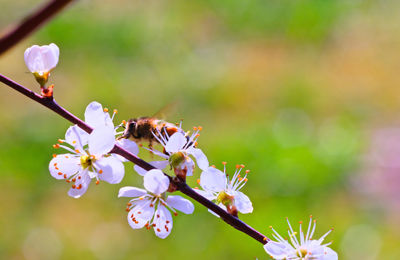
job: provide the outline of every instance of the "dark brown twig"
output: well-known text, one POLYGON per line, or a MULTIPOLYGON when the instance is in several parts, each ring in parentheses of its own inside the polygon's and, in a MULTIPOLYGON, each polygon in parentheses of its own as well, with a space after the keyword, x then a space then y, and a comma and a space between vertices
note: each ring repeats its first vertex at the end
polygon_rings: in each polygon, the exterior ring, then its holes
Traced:
MULTIPOLYGON (((195 200, 215 213, 224 221, 235 228, 245 233, 263 244, 267 243, 269 239, 265 236, 236 217, 230 214, 217 205, 199 194, 182 181, 177 178, 173 178, 167 175, 170 179, 182 193, 195 200)), ((54 99, 43 97, 32 91, 0 74, 0 81, 29 98, 39 103, 58 114, 62 117, 77 125, 88 133, 92 132, 92 128, 83 121, 56 103, 54 99)), ((117 145, 116 144, 110 153, 115 153, 120 155, 144 169, 149 170, 154 169, 154 167, 128 151, 117 145)))
POLYGON ((46 4, 27 17, 23 20, 14 28, 4 35, 0 40, 0 55, 2 54, 22 40, 24 38, 37 29, 61 10, 67 5, 74 0, 51 0, 46 4))

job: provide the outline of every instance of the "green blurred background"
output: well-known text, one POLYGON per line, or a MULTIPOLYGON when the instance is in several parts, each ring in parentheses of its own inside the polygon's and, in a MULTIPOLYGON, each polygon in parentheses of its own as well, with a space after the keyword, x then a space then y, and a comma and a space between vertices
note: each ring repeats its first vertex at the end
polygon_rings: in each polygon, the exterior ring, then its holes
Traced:
MULTIPOLYGON (((373 188, 375 184, 364 182, 368 150, 374 150, 371 139, 377 129, 399 126, 400 96, 400 33, 399 1, 306 0, 218 0, 189 1, 179 0, 110 0, 106 1, 84 0, 78 1, 33 35, 0 57, 0 73, 36 90, 37 85, 24 64, 23 53, 29 45, 56 43, 60 48, 60 61, 50 80, 55 86, 55 96, 58 102, 81 118, 87 103, 95 100, 112 109, 118 108, 117 121, 152 114, 170 104, 179 104, 168 120, 174 122, 184 119, 185 128, 200 125, 204 128, 198 144, 217 167, 226 160, 231 171, 236 163, 244 163, 251 171, 248 182, 243 190, 252 200, 255 213, 239 217, 269 236, 271 225, 284 234, 286 230, 285 217, 289 217, 294 224, 312 214, 318 219, 317 237, 332 227, 336 229, 327 239, 342 259, 400 259, 400 205, 397 190, 390 196, 379 196, 373 188)), ((51 178, 47 166, 53 152, 52 144, 63 135, 69 124, 58 116, 2 85, 0 89, 0 259, 188 259, 269 259, 260 244, 222 222, 197 203, 195 213, 188 216, 181 214, 175 218, 173 231, 166 240, 158 239, 152 231, 131 229, 126 220, 125 199, 117 199, 118 188, 126 185, 141 186, 143 181, 128 164, 125 179, 120 185, 94 184, 81 199, 72 199, 67 196, 68 185, 51 178)), ((20 20, 45 1, 21 0, 17 1, 1 0, 0 30, 6 31, 12 23, 20 20)), ((195 186, 199 171, 190 181, 195 186)), ((383 169, 378 178, 386 181, 383 169)), ((151 159, 148 153, 142 152, 144 158, 151 159)), ((389 147, 388 153, 397 160, 389 147)))

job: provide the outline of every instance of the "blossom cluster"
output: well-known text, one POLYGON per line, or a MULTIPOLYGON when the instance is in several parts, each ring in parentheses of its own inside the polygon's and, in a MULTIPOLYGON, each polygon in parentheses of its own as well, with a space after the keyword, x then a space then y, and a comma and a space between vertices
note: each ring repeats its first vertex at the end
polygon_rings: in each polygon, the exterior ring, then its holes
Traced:
MULTIPOLYGON (((137 165, 133 166, 135 170, 143 180, 143 188, 129 186, 120 188, 118 197, 127 197, 131 198, 126 206, 128 223, 134 229, 144 228, 149 229, 153 228, 155 235, 161 238, 166 238, 171 232, 173 225, 172 215, 177 215, 177 211, 191 215, 194 211, 194 205, 188 200, 178 195, 172 195, 177 189, 172 180, 185 182, 186 178, 194 175, 196 167, 200 169, 201 173, 198 182, 200 188, 194 189, 198 194, 214 202, 225 211, 235 217, 240 213, 244 214, 253 213, 253 206, 250 198, 241 191, 247 182, 249 170, 244 170, 245 166, 241 164, 237 165, 233 175, 229 176, 225 161, 222 170, 217 169, 214 165, 210 165, 207 157, 198 146, 198 140, 202 127, 195 127, 191 133, 182 129, 182 124, 174 125, 161 120, 153 121, 149 118, 125 121, 115 127, 113 121, 117 111, 110 115, 107 109, 97 102, 91 102, 86 108, 84 115, 86 124, 93 128, 89 134, 76 125, 69 127, 63 139, 59 139, 53 148, 64 149, 63 153, 55 154, 49 164, 50 175, 59 180, 63 180, 72 185, 67 194, 74 198, 79 198, 86 193, 93 179, 96 185, 103 181, 113 184, 121 183, 124 177, 126 159, 112 152, 116 145, 137 156, 140 146, 161 159, 150 162, 154 169, 146 170, 137 165), (155 148, 151 145, 147 148, 143 147, 141 142, 154 141, 159 144, 155 148), (170 171, 170 174, 163 173, 170 171), (124 131, 119 130, 124 127, 124 131)), ((285 240, 274 230, 273 237, 278 241, 268 241, 264 247, 267 253, 274 259, 333 260, 338 258, 336 253, 327 246, 330 244, 321 244, 323 240, 329 232, 316 241, 312 239, 315 229, 315 221, 310 220, 308 229, 305 235, 300 224, 300 240, 296 239, 296 234, 289 223, 289 240, 285 240)), ((43 96, 47 97, 53 94, 45 91, 45 85, 51 72, 58 63, 59 49, 54 43, 47 46, 33 46, 25 51, 26 64, 40 85, 43 96)), ((211 211, 214 215, 219 216, 211 211)))

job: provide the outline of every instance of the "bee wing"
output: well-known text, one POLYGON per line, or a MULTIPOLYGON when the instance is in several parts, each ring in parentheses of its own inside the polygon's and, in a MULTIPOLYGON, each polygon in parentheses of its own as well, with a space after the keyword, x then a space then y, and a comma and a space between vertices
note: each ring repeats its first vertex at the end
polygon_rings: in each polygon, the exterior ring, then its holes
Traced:
POLYGON ((176 110, 177 111, 179 106, 179 102, 176 100, 166 105, 156 112, 152 117, 153 118, 162 119, 160 120, 165 120, 172 115, 176 114, 176 110))

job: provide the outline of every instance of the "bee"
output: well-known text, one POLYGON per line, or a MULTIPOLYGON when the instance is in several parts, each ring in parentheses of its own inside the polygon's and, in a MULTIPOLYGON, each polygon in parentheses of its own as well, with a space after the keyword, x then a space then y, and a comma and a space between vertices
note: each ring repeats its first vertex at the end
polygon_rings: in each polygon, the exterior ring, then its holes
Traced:
POLYGON ((122 136, 119 138, 125 138, 130 139, 138 143, 142 143, 144 141, 148 141, 150 149, 154 143, 159 143, 159 142, 161 136, 167 139, 175 133, 182 130, 176 124, 170 123, 155 117, 141 117, 130 119, 125 125, 125 129, 122 136))

